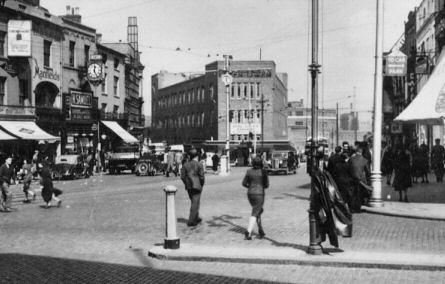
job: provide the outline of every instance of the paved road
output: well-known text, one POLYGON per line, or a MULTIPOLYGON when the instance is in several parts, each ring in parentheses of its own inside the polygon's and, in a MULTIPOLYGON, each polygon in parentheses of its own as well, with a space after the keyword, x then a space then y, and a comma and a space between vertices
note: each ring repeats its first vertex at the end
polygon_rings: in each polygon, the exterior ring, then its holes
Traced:
MULTIPOLYGON (((359 269, 306 267, 279 265, 266 265, 215 263, 161 262, 146 257, 146 252, 153 244, 164 242, 165 195, 161 189, 167 184, 173 184, 179 187, 176 197, 176 209, 178 220, 178 233, 183 243, 224 244, 255 247, 291 247, 297 250, 305 250, 308 243, 308 232, 307 213, 309 190, 309 179, 302 169, 297 175, 271 177, 271 188, 268 190, 263 221, 268 234, 264 240, 243 241, 243 234, 250 212, 245 190, 240 185, 245 169, 235 168, 234 173, 228 178, 208 174, 202 200, 203 225, 195 229, 187 228, 186 222, 189 206, 188 197, 179 179, 174 177, 137 177, 133 175, 95 176, 89 179, 61 182, 56 185, 64 190, 62 208, 43 209, 41 199, 32 204, 21 204, 21 188, 14 189, 17 212, 0 215, 0 230, 4 239, 0 244, 0 272, 7 267, 10 277, 24 277, 30 270, 37 280, 40 272, 51 273, 54 280, 59 278, 66 282, 108 282, 106 276, 90 271, 95 267, 107 274, 116 276, 116 282, 138 282, 138 275, 160 274, 155 283, 171 282, 175 279, 191 279, 190 282, 241 283, 245 279, 301 283, 316 283, 344 279, 347 283, 357 279, 383 282, 410 283, 410 279, 425 279, 414 283, 424 282, 439 283, 445 278, 442 272, 374 270, 359 269), (9 263, 21 263, 25 265, 14 265, 15 269, 10 269, 9 263), (200 278, 218 274, 223 278, 200 278), (130 276, 125 276, 124 270, 133 271, 130 276), (171 270, 182 273, 164 273, 171 270), (42 267, 54 267, 52 271, 42 267), (54 261, 62 264, 53 266, 54 261), (170 279, 165 275, 174 275, 170 279)), ((377 251, 444 254, 445 250, 444 223, 439 221, 416 220, 358 213, 354 218, 354 236, 350 239, 340 239, 340 251, 324 244, 328 252, 335 253, 344 250, 377 251)), ((1 274, 0 282, 10 279, 1 274)), ((148 283, 154 278, 146 278, 148 283)))

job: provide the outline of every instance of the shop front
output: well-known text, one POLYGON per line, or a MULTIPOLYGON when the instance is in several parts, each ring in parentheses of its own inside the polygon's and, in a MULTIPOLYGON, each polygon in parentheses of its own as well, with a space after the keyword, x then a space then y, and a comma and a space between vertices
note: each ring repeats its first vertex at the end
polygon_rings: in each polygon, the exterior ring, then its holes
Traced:
POLYGON ((64 94, 63 105, 63 111, 65 118, 64 129, 62 135, 62 154, 85 154, 92 150, 96 149, 98 140, 97 123, 97 101, 93 97, 93 93, 89 91, 84 91, 77 89, 69 89, 69 94, 64 94))

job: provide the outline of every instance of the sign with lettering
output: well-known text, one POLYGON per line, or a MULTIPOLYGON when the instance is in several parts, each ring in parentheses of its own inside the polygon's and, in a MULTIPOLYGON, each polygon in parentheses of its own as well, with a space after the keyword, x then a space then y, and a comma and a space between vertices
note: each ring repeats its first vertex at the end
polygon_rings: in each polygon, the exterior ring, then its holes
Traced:
POLYGON ((35 72, 34 77, 36 77, 37 76, 40 80, 45 79, 57 81, 60 81, 60 75, 55 71, 51 69, 40 69, 38 65, 36 65, 35 68, 35 72))
POLYGON ((230 126, 230 134, 235 135, 246 135, 250 132, 257 134, 261 134, 261 124, 259 123, 250 123, 252 124, 246 123, 231 123, 230 126))
POLYGON ((386 66, 385 75, 388 76, 406 76, 407 64, 407 56, 403 53, 397 50, 396 51, 391 53, 386 56, 386 66))
POLYGON ((71 106, 79 107, 90 108, 92 107, 92 93, 88 92, 76 91, 72 90, 70 91, 71 97, 71 106))
MULTIPOLYGON (((230 73, 231 76, 235 78, 260 78, 271 77, 272 75, 272 69, 259 69, 257 70, 232 70, 230 73)), ((223 76, 226 72, 225 70, 220 70, 220 76, 223 76)))
POLYGON ((25 20, 9 20, 8 25, 8 56, 27 57, 31 57, 31 38, 32 22, 28 20, 24 21, 25 20))

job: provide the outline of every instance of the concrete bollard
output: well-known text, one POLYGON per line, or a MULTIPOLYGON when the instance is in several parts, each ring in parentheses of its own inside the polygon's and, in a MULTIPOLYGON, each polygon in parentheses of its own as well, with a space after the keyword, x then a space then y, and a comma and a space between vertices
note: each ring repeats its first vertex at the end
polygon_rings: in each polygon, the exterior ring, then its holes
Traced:
POLYGON ((219 175, 222 176, 227 176, 229 174, 228 171, 228 157, 226 155, 222 155, 221 158, 221 162, 220 171, 219 175))
POLYGON ((175 201, 175 195, 178 188, 172 185, 167 185, 164 189, 166 196, 166 237, 164 240, 164 249, 178 249, 180 246, 180 240, 177 235, 176 227, 177 223, 176 224, 175 201))

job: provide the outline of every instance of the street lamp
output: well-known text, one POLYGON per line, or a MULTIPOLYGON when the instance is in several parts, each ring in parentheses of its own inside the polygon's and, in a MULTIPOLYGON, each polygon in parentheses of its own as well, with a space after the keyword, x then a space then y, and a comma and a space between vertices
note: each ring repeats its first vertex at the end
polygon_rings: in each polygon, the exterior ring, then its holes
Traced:
POLYGON ((227 175, 230 170, 230 100, 229 96, 230 94, 229 90, 233 80, 233 77, 229 73, 229 60, 234 58, 230 55, 223 55, 225 62, 225 74, 223 74, 221 78, 224 84, 225 84, 226 106, 226 157, 222 156, 221 167, 220 175, 227 175), (224 159, 226 159, 226 164, 224 168, 224 159))

